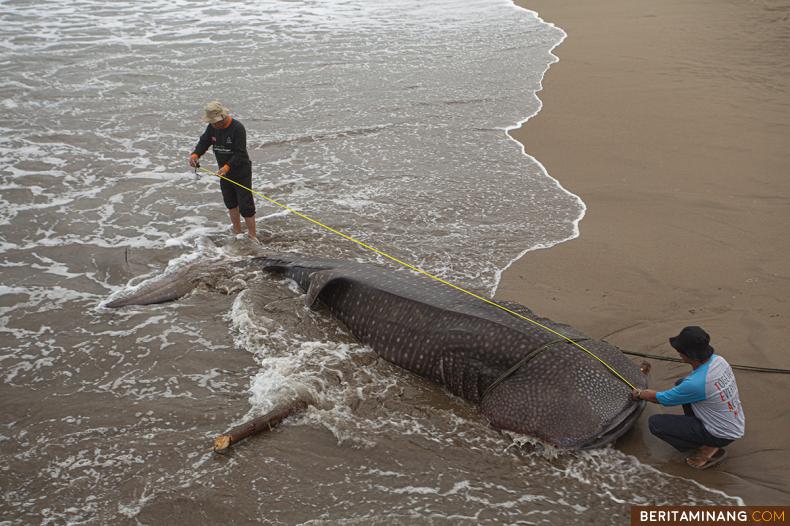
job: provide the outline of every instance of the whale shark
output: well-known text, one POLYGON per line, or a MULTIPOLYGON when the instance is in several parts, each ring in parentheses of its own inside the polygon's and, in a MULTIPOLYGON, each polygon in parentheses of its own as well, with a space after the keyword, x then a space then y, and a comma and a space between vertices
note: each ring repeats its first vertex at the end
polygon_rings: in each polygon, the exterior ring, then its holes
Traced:
MULTIPOLYGON (((600 358, 637 388, 647 387, 647 376, 613 344, 588 337, 570 326, 540 317, 523 305, 510 302, 499 304, 533 321, 526 320, 453 288, 410 271, 395 271, 373 264, 318 258, 293 253, 248 257, 243 265, 292 278, 304 292, 306 305, 314 309, 327 309, 357 340, 388 361, 443 386, 453 394, 479 405, 480 413, 497 429, 529 435, 558 448, 585 449, 608 445, 630 429, 644 408, 646 402, 630 400, 630 388, 601 362, 600 358)), ((170 301, 192 289, 208 269, 216 269, 217 263, 195 263, 179 272, 142 282, 132 293, 105 305, 109 307, 170 301)))

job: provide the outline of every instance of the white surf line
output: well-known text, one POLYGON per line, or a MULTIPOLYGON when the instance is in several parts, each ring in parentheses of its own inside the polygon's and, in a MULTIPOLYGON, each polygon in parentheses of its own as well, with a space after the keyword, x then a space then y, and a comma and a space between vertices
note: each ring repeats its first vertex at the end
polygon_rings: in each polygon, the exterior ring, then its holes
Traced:
POLYGON ((517 5, 510 0, 508 1, 514 9, 532 14, 539 22, 555 28, 562 32, 562 38, 549 50, 549 54, 555 59, 547 65, 542 74, 539 83, 539 89, 535 92, 535 96, 538 100, 538 109, 532 114, 527 116, 522 120, 511 126, 504 129, 506 136, 519 145, 522 154, 536 163, 544 176, 555 183, 558 188, 577 201, 581 207, 580 215, 573 221, 573 233, 568 237, 548 243, 541 243, 527 248, 523 250, 502 268, 495 272, 495 282, 489 294, 494 297, 501 281, 503 273, 509 269, 513 264, 529 252, 542 249, 546 249, 551 247, 579 237, 580 233, 579 225, 586 213, 587 207, 581 198, 568 190, 555 178, 550 175, 543 164, 527 152, 525 145, 514 138, 509 132, 520 128, 528 121, 540 113, 544 104, 538 95, 543 89, 543 81, 551 66, 559 62, 559 58, 553 51, 564 42, 568 35, 563 29, 542 19, 536 11, 530 10, 517 5))

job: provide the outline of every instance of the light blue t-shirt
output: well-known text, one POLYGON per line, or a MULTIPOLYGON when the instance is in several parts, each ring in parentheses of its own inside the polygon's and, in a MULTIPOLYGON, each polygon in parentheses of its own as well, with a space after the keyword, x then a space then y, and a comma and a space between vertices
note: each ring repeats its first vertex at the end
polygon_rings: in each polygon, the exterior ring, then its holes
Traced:
POLYGON ((730 366, 724 358, 715 354, 702 365, 693 371, 679 384, 673 388, 656 394, 656 398, 661 405, 670 406, 690 404, 694 413, 702 422, 708 432, 717 437, 733 439, 742 437, 745 429, 745 420, 734 375, 730 366))
POLYGON ((656 397, 659 403, 664 406, 675 406, 685 404, 690 404, 701 401, 706 399, 706 379, 708 369, 713 357, 694 370, 677 385, 671 389, 656 393, 656 397))

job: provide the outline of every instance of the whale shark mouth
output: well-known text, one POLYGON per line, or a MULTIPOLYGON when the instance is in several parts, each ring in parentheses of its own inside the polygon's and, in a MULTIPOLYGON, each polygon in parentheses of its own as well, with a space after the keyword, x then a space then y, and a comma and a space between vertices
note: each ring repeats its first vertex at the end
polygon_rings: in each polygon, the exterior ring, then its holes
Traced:
POLYGON ((646 406, 646 402, 644 400, 631 404, 629 408, 610 421, 603 431, 596 435, 579 447, 583 450, 599 448, 614 442, 620 437, 630 430, 646 406))

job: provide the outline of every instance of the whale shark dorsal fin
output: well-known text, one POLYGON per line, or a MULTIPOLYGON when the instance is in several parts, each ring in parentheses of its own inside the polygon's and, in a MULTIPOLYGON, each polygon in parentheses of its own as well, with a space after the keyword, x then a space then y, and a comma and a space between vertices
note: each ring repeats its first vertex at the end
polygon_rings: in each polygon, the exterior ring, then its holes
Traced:
POLYGON ((313 308, 322 290, 332 281, 343 276, 342 274, 333 269, 327 269, 314 272, 309 276, 309 286, 305 298, 306 307, 313 308))

